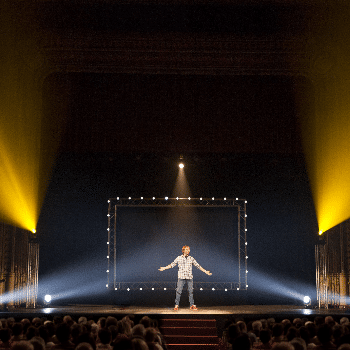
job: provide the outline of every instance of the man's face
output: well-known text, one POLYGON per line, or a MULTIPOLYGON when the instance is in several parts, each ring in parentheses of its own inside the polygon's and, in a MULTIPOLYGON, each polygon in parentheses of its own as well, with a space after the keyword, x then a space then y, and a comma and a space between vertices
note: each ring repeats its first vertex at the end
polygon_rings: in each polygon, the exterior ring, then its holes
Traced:
POLYGON ((183 254, 185 255, 183 256, 188 256, 190 252, 190 248, 188 247, 187 246, 184 250, 183 254))

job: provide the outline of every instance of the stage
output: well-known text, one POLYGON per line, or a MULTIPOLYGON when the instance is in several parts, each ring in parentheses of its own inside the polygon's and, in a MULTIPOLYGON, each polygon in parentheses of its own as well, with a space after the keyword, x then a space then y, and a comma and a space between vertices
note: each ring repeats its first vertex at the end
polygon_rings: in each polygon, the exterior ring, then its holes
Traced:
POLYGON ((44 316, 48 318, 58 315, 71 315, 77 317, 82 315, 93 317, 98 317, 112 315, 119 318, 129 314, 138 315, 150 315, 150 317, 159 318, 171 317, 172 318, 179 316, 187 318, 198 317, 202 318, 207 317, 211 317, 215 318, 219 317, 253 319, 274 317, 276 319, 299 317, 313 318, 319 315, 321 316, 332 315, 336 317, 350 316, 350 308, 308 308, 298 305, 249 305, 217 306, 201 307, 197 305, 199 311, 192 311, 187 307, 180 307, 178 311, 174 311, 172 307, 146 307, 135 305, 126 306, 124 305, 76 305, 58 306, 42 306, 34 308, 16 307, 7 309, 0 312, 0 317, 40 317, 44 316))

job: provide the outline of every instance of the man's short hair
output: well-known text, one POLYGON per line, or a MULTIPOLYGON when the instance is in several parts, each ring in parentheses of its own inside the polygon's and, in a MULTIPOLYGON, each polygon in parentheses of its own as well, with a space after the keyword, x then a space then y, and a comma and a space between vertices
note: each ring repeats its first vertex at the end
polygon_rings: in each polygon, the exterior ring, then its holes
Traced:
POLYGON ((186 245, 182 247, 182 254, 186 248, 191 248, 187 245, 186 245))

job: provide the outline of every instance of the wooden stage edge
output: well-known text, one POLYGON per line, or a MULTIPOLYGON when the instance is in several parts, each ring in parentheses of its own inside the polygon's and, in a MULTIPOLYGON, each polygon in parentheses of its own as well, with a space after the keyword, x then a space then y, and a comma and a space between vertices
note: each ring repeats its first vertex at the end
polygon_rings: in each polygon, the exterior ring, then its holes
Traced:
POLYGON ((58 315, 87 316, 95 317, 112 316, 119 318, 125 315, 131 314, 140 316, 148 315, 152 318, 176 318, 180 317, 185 318, 219 318, 240 317, 246 319, 268 318, 271 317, 279 319, 298 317, 304 317, 311 318, 319 315, 322 316, 332 315, 338 318, 345 316, 350 317, 350 308, 308 308, 298 305, 245 305, 201 307, 197 304, 199 311, 192 311, 187 307, 181 307, 177 312, 173 310, 173 306, 165 307, 153 307, 113 305, 80 305, 73 305, 30 308, 10 308, 0 311, 0 318, 9 317, 24 318, 37 317, 48 317, 58 315))

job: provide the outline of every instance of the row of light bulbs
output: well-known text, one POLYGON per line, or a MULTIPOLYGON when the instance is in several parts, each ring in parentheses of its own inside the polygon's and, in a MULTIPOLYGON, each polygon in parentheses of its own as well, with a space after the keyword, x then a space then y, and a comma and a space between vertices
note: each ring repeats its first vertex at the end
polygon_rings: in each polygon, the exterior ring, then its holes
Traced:
MULTIPOLYGON (((170 198, 167 196, 163 198, 166 199, 164 200, 168 200, 170 198)), ((176 200, 183 199, 185 198, 182 198, 176 197, 176 200)), ((128 197, 128 200, 132 200, 132 197, 128 197)), ((152 197, 152 200, 156 200, 156 197, 152 197)), ((120 199, 120 197, 117 197, 118 202, 120 199)), ((140 197, 141 200, 145 199, 143 198, 145 197, 140 197)), ((189 200, 191 200, 191 197, 186 198, 189 200)), ((203 197, 200 197, 201 202, 203 199, 203 197)), ((210 198, 213 200, 215 200, 215 197, 210 198)), ((225 198, 224 196, 224 200, 227 200, 226 196, 225 198)), ((109 203, 110 203, 110 200, 106 201, 109 203)), ((236 198, 236 200, 239 200, 239 198, 236 198)), ((247 201, 244 202, 247 203, 247 201)))
MULTIPOLYGON (((226 287, 224 290, 225 292, 229 290, 226 287)), ((141 291, 144 289, 141 287, 138 289, 141 291)), ((128 288, 125 290, 129 291, 132 289, 128 288)), ((156 288, 151 288, 152 291, 156 290, 154 289, 156 288)), ((212 288, 212 291, 215 291, 215 288, 212 288)), ((163 291, 164 290, 166 290, 168 289, 164 287, 163 291)), ((201 291, 203 291, 203 288, 200 288, 201 291)), ((108 284, 106 284, 107 289, 108 288, 108 284)), ((117 286, 115 289, 116 290, 118 290, 117 286)), ((246 285, 246 288, 248 288, 248 285, 246 285)), ((237 288, 237 290, 240 290, 240 288, 237 288)))

